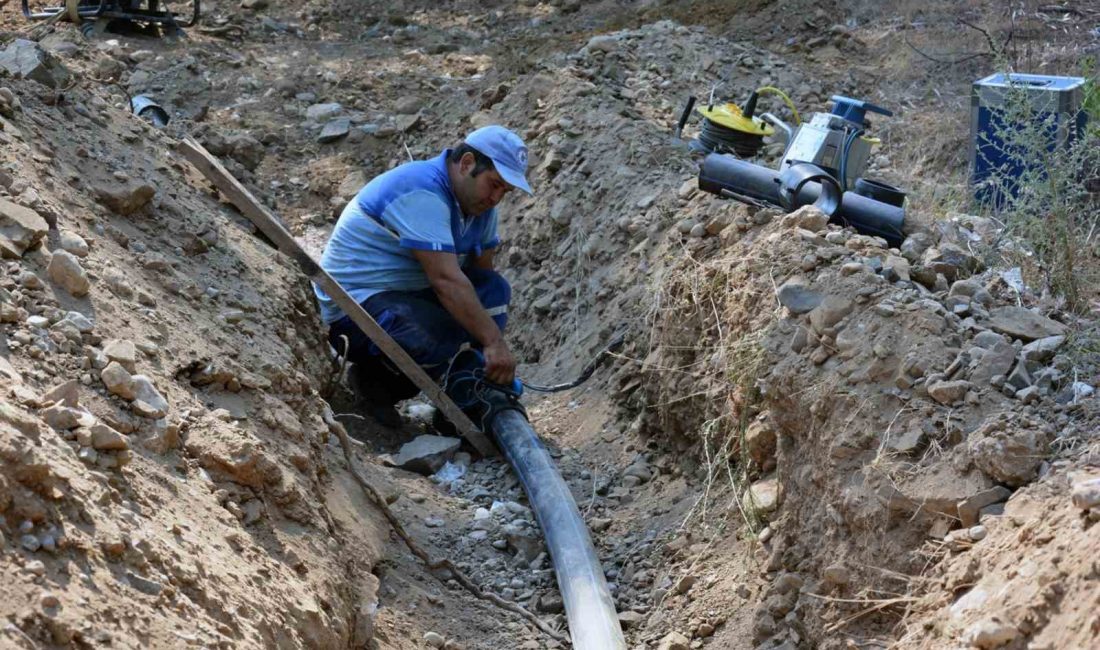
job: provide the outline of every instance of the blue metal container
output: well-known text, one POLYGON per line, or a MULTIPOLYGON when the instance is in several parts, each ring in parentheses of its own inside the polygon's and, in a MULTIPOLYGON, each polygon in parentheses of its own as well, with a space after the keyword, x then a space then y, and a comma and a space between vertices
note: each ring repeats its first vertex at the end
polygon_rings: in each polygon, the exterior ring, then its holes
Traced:
POLYGON ((1014 98, 1022 99, 1030 109, 1030 116, 1033 121, 1050 124, 1048 150, 1066 146, 1082 134, 1087 118, 1083 106, 1085 78, 1010 73, 998 73, 975 82, 972 87, 971 106, 971 135, 970 158, 971 182, 976 200, 995 209, 1002 207, 1007 196, 1016 194, 1015 182, 1029 166, 1030 162, 1006 151, 1003 135, 1014 127, 1010 123, 1005 109, 1014 98), (1000 181, 999 186, 991 182, 995 177, 1000 181))

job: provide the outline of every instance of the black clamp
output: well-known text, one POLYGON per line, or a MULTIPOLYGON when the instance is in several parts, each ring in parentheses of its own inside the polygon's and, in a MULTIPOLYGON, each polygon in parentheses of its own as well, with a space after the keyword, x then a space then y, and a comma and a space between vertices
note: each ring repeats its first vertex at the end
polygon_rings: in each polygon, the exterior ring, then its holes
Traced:
POLYGON ((781 205, 789 212, 808 204, 807 200, 799 203, 799 195, 805 185, 810 182, 816 182, 820 184, 821 190, 813 205, 827 215, 831 217, 837 213, 841 204, 843 192, 837 180, 827 172, 818 166, 808 163, 794 163, 781 173, 776 181, 779 185, 779 196, 781 205))

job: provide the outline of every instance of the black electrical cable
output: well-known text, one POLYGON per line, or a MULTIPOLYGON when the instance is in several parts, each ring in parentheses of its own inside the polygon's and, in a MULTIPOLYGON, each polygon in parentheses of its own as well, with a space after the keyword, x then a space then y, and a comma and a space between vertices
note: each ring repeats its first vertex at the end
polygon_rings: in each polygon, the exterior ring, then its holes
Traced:
POLYGON ((577 379, 569 382, 547 386, 538 385, 522 382, 524 387, 537 392, 558 392, 578 386, 588 380, 605 360, 613 353, 620 349, 625 341, 625 334, 621 332, 615 335, 605 348, 601 350, 591 362, 584 369, 577 379))
POLYGON ((752 158, 759 152, 763 145, 763 136, 729 128, 716 123, 704 117, 698 139, 708 153, 732 153, 741 158, 752 158))

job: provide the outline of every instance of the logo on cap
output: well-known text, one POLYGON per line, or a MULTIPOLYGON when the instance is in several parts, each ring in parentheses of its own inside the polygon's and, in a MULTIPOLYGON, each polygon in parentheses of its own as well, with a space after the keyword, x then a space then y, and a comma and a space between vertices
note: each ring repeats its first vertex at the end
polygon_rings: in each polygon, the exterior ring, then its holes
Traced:
POLYGON ((528 164, 528 153, 526 148, 520 148, 516 153, 516 157, 520 165, 525 169, 528 164))

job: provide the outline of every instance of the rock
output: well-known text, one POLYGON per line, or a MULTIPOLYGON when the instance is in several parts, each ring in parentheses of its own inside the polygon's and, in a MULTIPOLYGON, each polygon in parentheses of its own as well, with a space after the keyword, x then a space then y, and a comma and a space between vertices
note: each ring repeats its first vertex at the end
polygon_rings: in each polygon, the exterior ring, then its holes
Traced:
POLYGON ((59 285, 72 295, 78 297, 88 295, 90 288, 90 281, 87 275, 76 256, 64 250, 54 251, 47 269, 49 279, 59 285))
POLYGON ((971 646, 984 650, 991 650, 1007 644, 1015 640, 1020 635, 1016 627, 993 619, 987 619, 974 624, 967 629, 963 636, 963 641, 971 646))
POLYGON ((979 282, 972 280, 958 280, 951 285, 948 294, 950 296, 965 296, 985 306, 991 305, 994 301, 992 296, 979 282))
POLYGON ((1012 371, 1006 378, 1006 384, 1016 391, 1022 390, 1031 386, 1033 381, 1031 376, 1024 361, 1020 360, 1016 364, 1012 371))
POLYGON ((75 378, 52 388, 40 396, 37 401, 41 404, 46 404, 51 403, 60 404, 67 407, 74 408, 78 407, 78 401, 80 382, 75 378))
POLYGON ((593 518, 589 523, 590 529, 594 532, 603 532, 609 529, 613 521, 609 518, 593 518))
POLYGON ((155 581, 142 577, 128 570, 125 573, 126 580, 129 586, 140 592, 150 596, 159 596, 163 589, 163 585, 155 581))
POLYGON ((802 314, 810 312, 821 304, 824 299, 822 294, 809 288, 801 282, 789 280, 778 289, 777 296, 780 303, 794 314, 802 314))
POLYGON ((830 585, 843 586, 848 584, 851 579, 851 573, 849 569, 842 564, 837 563, 827 566, 822 574, 822 578, 825 583, 830 585))
POLYGON ((645 620, 645 616, 637 612, 630 610, 618 613, 618 620, 623 630, 628 630, 639 626, 645 620))
POLYGON ((241 8, 247 9, 255 11, 267 8, 268 4, 268 0, 241 0, 240 4, 241 8))
POLYGON ((680 578, 673 587, 673 591, 678 594, 686 594, 694 585, 696 581, 695 576, 688 575, 680 578))
POLYGON ((848 299, 842 296, 830 295, 819 305, 810 312, 810 322, 814 331, 819 334, 827 328, 833 327, 852 311, 853 303, 848 299))
POLYGON ((690 650, 690 639, 681 633, 673 631, 669 633, 660 640, 657 646, 657 650, 690 650))
POLYGON ((937 402, 944 405, 951 405, 962 401, 965 397, 971 385, 970 382, 963 380, 955 380, 951 381, 943 381, 935 382, 928 386, 928 393, 931 398, 937 402))
POLYGON ((399 132, 406 133, 415 130, 421 123, 421 116, 419 113, 414 115, 404 115, 398 116, 395 120, 395 125, 399 132))
POLYGON ((609 53, 615 51, 619 46, 619 41, 616 37, 608 35, 597 35, 589 39, 586 48, 589 52, 598 52, 609 53))
POLYGON ((108 341, 104 346, 103 352, 107 359, 118 362, 130 373, 136 372, 137 352, 136 347, 132 341, 125 339, 114 339, 108 341))
POLYGON ((393 464, 398 467, 425 475, 435 474, 447 461, 451 459, 462 443, 460 439, 433 435, 421 435, 409 442, 404 444, 392 460, 393 464))
POLYGON ((112 361, 100 372, 100 377, 109 392, 128 400, 133 400, 135 396, 135 388, 133 379, 130 373, 120 364, 116 361, 112 361))
POLYGON ((923 232, 915 232, 906 238, 902 244, 900 251, 903 256, 912 263, 917 263, 921 258, 925 251, 933 245, 933 237, 929 233, 923 232))
POLYGON ((750 459, 766 471, 773 465, 776 452, 777 437, 775 431, 766 418, 756 418, 748 425, 745 432, 745 444, 747 453, 750 459))
POLYGON ((953 244, 941 242, 937 248, 931 248, 926 251, 923 257, 923 265, 942 275, 950 282, 962 277, 968 276, 982 267, 980 260, 972 254, 953 244))
POLYGON ((42 49, 33 41, 22 39, 15 39, 0 55, 0 69, 6 70, 7 74, 17 79, 29 79, 53 88, 60 88, 67 85, 70 77, 68 70, 51 55, 42 49))
POLYGON ((1066 335, 1067 327, 1061 323, 1045 317, 1033 310, 1024 307, 1012 306, 997 307, 991 311, 991 317, 987 325, 992 330, 1026 342, 1034 341, 1040 339, 1066 335))
POLYGON ((924 444, 926 436, 923 430, 918 427, 913 427, 899 434, 891 436, 887 446, 892 452, 902 455, 909 455, 918 452, 924 444))
POLYGON ((1072 500, 1075 506, 1083 510, 1100 507, 1100 477, 1092 478, 1078 481, 1073 484, 1071 490, 1072 500))
POLYGON ((396 114, 401 115, 410 115, 419 112, 421 106, 421 102, 417 96, 407 96, 399 99, 396 104, 394 109, 396 114))
POLYGON ((975 360, 973 369, 970 374, 970 381, 978 385, 991 384, 993 377, 1007 375, 1011 370, 1016 357, 1016 349, 1002 337, 990 332, 997 339, 990 348, 986 349, 980 358, 975 360))
POLYGON ((545 593, 537 599, 536 608, 540 613, 553 614, 559 614, 564 611, 564 604, 561 596, 555 593, 545 593))
POLYGON ((888 255, 883 265, 883 274, 889 281, 910 281, 910 263, 903 257, 892 255, 888 255))
POLYGON ((135 185, 127 184, 117 186, 104 184, 99 184, 94 187, 95 196, 98 201, 116 213, 123 216, 129 216, 134 214, 150 203, 156 194, 155 188, 147 184, 139 184, 135 185))
POLYGON ((70 231, 64 230, 60 232, 59 242, 62 249, 78 257, 86 257, 89 252, 89 247, 86 241, 79 235, 70 231))
POLYGON ((90 427, 91 441, 91 446, 98 451, 117 451, 131 448, 127 437, 102 422, 97 422, 90 427))
POLYGON ((309 106, 306 111, 306 116, 307 120, 314 122, 326 121, 336 117, 342 112, 343 108, 340 103, 320 103, 309 106))
POLYGON ((1043 364, 1048 363, 1054 358, 1056 352, 1064 343, 1067 338, 1063 335, 1058 335, 1035 340, 1023 346, 1021 353, 1023 357, 1026 361, 1043 364))
POLYGON ((330 143, 341 139, 347 136, 351 126, 351 121, 347 118, 337 118, 326 123, 317 139, 318 143, 330 143))
POLYGON ((50 426, 56 430, 69 430, 81 425, 82 421, 86 418, 86 413, 80 410, 58 404, 45 409, 40 413, 43 418, 50 426))
POLYGON ((424 644, 432 648, 442 648, 445 644, 445 640, 443 636, 435 632, 429 631, 423 637, 424 644))
POLYGON ((169 405, 167 401, 155 387, 151 379, 144 375, 132 375, 132 380, 134 388, 134 399, 132 406, 134 412, 143 417, 154 419, 164 418, 168 414, 169 405))
POLYGON ((977 493, 958 503, 958 514, 963 527, 971 527, 978 523, 981 510, 987 506, 1007 500, 1011 494, 1010 490, 1002 486, 996 486, 977 493))
POLYGON ((806 205, 796 210, 785 218, 785 222, 814 233, 824 230, 829 221, 829 217, 818 208, 812 205, 806 205))
POLYGON ((983 436, 979 430, 972 434, 968 443, 969 453, 978 469, 993 479, 1009 486, 1016 487, 1023 485, 1035 479, 1039 465, 1049 452, 1049 442, 1045 434, 1034 430, 1014 428, 1010 431, 994 431, 991 435, 983 436))
POLYGON ((743 501, 746 510, 755 510, 762 513, 770 513, 776 510, 779 504, 781 493, 778 479, 770 478, 754 482, 745 493, 743 501))
POLYGON ((341 182, 336 191, 336 196, 346 200, 353 198, 366 184, 369 180, 363 170, 355 170, 348 173, 341 182))
POLYGON ((5 258, 18 259, 30 248, 36 245, 48 233, 49 225, 38 213, 33 210, 0 198, 0 252, 5 258))

